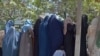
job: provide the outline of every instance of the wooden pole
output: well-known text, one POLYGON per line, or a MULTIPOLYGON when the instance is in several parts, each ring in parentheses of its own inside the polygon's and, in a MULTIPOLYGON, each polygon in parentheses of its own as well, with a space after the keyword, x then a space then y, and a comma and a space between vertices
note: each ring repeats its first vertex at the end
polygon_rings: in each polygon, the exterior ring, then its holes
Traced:
POLYGON ((77 17, 76 28, 76 34, 75 47, 75 52, 74 56, 80 56, 80 45, 81 33, 81 22, 82 10, 82 0, 76 0, 77 2, 77 10, 76 14, 77 12, 76 19, 77 17))

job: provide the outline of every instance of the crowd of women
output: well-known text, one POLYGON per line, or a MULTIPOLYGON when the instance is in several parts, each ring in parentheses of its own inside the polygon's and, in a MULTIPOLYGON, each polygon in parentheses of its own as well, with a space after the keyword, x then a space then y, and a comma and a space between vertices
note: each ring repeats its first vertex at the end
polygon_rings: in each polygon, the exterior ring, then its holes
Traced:
MULTIPOLYGON (((33 27, 31 20, 30 22, 30 20, 26 20, 24 24, 21 29, 21 32, 19 32, 15 29, 14 24, 14 22, 10 20, 6 23, 5 28, 5 35, 3 40, 2 51, 2 56, 74 56, 75 46, 76 26, 75 22, 70 18, 72 17, 67 16, 65 20, 63 20, 59 17, 57 17, 57 15, 52 14, 50 15, 45 15, 45 17, 43 17, 39 16, 39 17, 35 23, 33 27)), ((94 53, 95 52, 93 48, 94 48, 95 40, 95 34, 97 23, 98 20, 95 17, 89 27, 88 20, 88 16, 86 15, 82 15, 81 32, 81 37, 80 41, 81 39, 80 50, 80 56, 92 56, 94 53)))

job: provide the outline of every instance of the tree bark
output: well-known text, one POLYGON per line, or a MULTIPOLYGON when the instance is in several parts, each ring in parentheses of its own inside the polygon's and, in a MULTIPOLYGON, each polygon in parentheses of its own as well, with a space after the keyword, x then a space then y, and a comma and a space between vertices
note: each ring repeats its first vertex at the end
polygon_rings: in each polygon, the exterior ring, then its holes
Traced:
POLYGON ((100 42, 100 20, 100 16, 98 16, 98 23, 96 29, 97 29, 96 32, 95 39, 96 37, 95 41, 94 50, 95 50, 93 55, 92 53, 91 56, 100 56, 100 44, 99 46, 100 43, 99 44, 98 41, 100 42))
POLYGON ((77 13, 76 11, 77 15, 76 16, 77 20, 76 25, 76 34, 75 47, 75 52, 74 56, 80 56, 80 44, 81 32, 81 22, 82 10, 82 0, 77 0, 77 13))

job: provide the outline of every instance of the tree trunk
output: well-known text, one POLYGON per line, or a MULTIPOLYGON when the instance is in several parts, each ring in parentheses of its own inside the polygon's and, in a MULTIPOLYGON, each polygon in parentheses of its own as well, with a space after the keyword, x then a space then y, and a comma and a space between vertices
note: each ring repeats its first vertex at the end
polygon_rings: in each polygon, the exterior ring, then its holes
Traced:
POLYGON ((77 15, 76 19, 77 17, 76 28, 76 34, 75 47, 75 52, 74 56, 80 56, 80 44, 81 32, 81 22, 82 10, 82 0, 77 0, 77 13, 76 11, 77 15))
POLYGON ((96 37, 94 48, 95 51, 93 52, 95 53, 90 56, 100 56, 100 16, 98 16, 98 23, 96 33, 95 37, 96 37))

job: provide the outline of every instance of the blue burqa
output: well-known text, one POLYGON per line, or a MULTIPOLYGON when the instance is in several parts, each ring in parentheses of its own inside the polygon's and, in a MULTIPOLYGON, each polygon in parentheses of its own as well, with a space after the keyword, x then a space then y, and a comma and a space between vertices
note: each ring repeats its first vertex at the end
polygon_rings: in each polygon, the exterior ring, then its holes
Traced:
POLYGON ((48 17, 47 15, 41 23, 39 29, 39 56, 50 56, 50 51, 49 48, 50 50, 49 46, 50 47, 48 38, 47 33, 47 27, 49 19, 49 15, 48 17))
POLYGON ((14 22, 11 20, 10 20, 6 23, 5 28, 5 35, 11 27, 12 26, 14 26, 14 22))
POLYGON ((32 23, 28 18, 24 23, 24 25, 22 27, 22 32, 26 32, 28 29, 32 28, 32 23))
POLYGON ((50 56, 52 56, 56 50, 60 48, 60 47, 63 43, 63 25, 62 21, 58 20, 56 17, 56 15, 52 15, 49 20, 47 31, 49 40, 50 41, 49 45, 50 43, 50 56))
POLYGON ((13 21, 8 21, 5 28, 5 33, 6 33, 3 40, 3 45, 2 46, 3 52, 3 56, 18 56, 18 51, 19 45, 18 41, 19 43, 19 32, 16 31, 14 27, 10 27, 14 25, 13 21))

